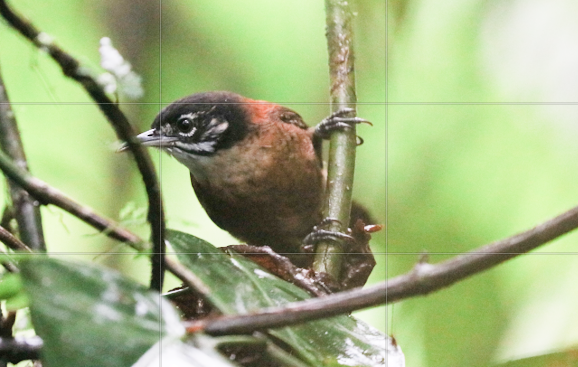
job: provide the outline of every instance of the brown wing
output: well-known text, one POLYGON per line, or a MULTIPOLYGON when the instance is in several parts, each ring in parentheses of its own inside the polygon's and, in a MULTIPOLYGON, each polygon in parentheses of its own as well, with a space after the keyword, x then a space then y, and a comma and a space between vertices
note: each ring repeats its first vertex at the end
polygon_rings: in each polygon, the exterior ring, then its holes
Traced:
POLYGON ((279 107, 279 117, 282 122, 290 124, 298 127, 307 131, 308 127, 305 123, 300 115, 294 111, 290 109, 285 107, 281 107, 280 109, 279 107))
POLYGON ((309 126, 305 123, 300 115, 294 111, 290 109, 285 107, 281 107, 279 115, 280 120, 285 123, 293 125, 305 130, 310 130, 311 134, 312 143, 317 157, 319 161, 322 167, 322 139, 314 134, 313 133, 313 128, 309 128, 309 126))

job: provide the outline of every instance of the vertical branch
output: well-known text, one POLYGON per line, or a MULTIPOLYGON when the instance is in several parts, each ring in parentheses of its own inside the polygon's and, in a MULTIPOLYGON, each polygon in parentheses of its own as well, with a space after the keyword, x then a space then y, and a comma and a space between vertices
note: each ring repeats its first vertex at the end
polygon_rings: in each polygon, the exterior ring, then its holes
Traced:
MULTIPOLYGON (((12 204, 12 213, 18 225, 19 238, 33 250, 46 251, 40 211, 40 204, 34 199, 23 189, 12 181, 8 179, 9 193, 12 204)), ((6 89, 0 74, 0 148, 11 158, 14 163, 22 169, 28 171, 28 167, 15 117, 11 107, 6 89)))
MULTIPOLYGON (((332 113, 346 108, 355 108, 356 103, 352 25, 352 15, 347 0, 325 0, 326 12, 326 34, 328 46, 330 77, 330 93, 332 113)), ((333 131, 330 140, 327 187, 327 201, 323 213, 325 218, 333 218, 339 221, 331 223, 331 231, 346 232, 349 221, 355 161, 356 136, 355 127, 341 131, 333 131)), ((343 246, 337 243, 321 243, 317 246, 314 264, 314 270, 326 272, 338 280, 341 269, 343 246)))

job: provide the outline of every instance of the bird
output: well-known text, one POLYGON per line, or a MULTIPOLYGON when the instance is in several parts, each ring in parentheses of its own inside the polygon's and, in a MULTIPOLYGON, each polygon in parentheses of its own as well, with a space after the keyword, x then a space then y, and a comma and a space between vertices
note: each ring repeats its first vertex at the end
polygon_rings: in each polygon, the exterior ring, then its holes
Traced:
POLYGON ((229 91, 213 91, 193 94, 177 100, 165 107, 155 118, 150 129, 135 137, 143 146, 160 148, 188 168, 193 189, 200 203, 212 221, 218 226, 240 240, 254 246, 268 246, 280 254, 295 254, 303 251, 303 241, 323 219, 322 214, 325 180, 321 153, 322 141, 331 129, 349 128, 352 124, 367 121, 359 118, 342 117, 351 109, 332 115, 316 128, 309 127, 298 113, 286 107, 270 102, 250 99, 229 91))

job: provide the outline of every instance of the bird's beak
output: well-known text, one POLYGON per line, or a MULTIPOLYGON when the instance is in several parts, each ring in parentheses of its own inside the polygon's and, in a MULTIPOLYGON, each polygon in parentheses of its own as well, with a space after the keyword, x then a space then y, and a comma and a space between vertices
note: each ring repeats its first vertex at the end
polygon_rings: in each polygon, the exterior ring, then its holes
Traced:
MULTIPOLYGON (((155 147, 160 148, 169 147, 173 145, 178 141, 178 138, 165 136, 159 134, 158 130, 154 129, 151 129, 136 136, 135 138, 141 145, 149 147, 155 147)), ((118 152, 123 152, 128 150, 128 144, 124 142, 118 150, 118 152)))

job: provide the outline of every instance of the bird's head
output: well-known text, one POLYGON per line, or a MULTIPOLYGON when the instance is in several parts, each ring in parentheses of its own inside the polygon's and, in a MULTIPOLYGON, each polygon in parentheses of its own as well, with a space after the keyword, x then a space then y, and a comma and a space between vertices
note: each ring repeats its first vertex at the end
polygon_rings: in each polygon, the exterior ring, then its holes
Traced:
MULTIPOLYGON (((157 116, 152 124, 151 129, 140 134, 136 137, 142 145, 160 148, 176 158, 180 161, 192 159, 199 156, 211 156, 219 150, 230 148, 245 137, 251 127, 246 123, 247 118, 244 106, 247 100, 242 96, 229 92, 209 92, 194 94, 180 99, 167 106, 157 116)), ((119 149, 122 151, 128 149, 126 144, 119 149)))

